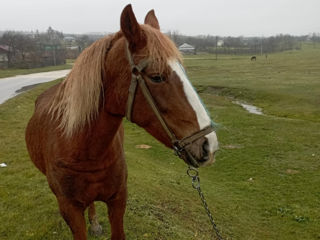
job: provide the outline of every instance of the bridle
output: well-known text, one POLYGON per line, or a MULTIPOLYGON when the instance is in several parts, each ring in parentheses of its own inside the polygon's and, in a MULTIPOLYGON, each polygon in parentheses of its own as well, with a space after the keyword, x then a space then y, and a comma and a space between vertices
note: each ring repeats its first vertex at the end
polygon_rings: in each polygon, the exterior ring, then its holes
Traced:
POLYGON ((199 167, 200 165, 198 162, 186 148, 190 144, 202 137, 214 131, 213 127, 211 125, 206 127, 199 131, 189 136, 179 140, 168 126, 161 114, 146 84, 145 78, 149 78, 141 73, 147 67, 149 63, 149 59, 146 58, 141 60, 138 64, 134 63, 132 55, 129 49, 128 44, 126 44, 126 48, 127 56, 131 69, 131 81, 130 86, 128 92, 128 97, 126 109, 126 118, 130 121, 132 121, 132 112, 133 104, 137 87, 138 84, 142 92, 148 103, 167 134, 171 140, 172 146, 177 156, 184 160, 185 162, 194 167, 199 167))

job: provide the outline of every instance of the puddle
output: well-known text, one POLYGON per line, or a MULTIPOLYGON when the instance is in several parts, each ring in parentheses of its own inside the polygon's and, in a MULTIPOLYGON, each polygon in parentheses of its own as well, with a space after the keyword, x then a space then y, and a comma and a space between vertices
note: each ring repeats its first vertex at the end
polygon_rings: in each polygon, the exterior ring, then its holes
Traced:
POLYGON ((260 115, 264 115, 261 109, 253 105, 248 104, 242 101, 236 100, 235 99, 235 98, 231 92, 237 93, 234 95, 241 95, 248 90, 243 90, 234 88, 230 88, 218 86, 206 86, 198 85, 197 88, 199 93, 208 93, 214 95, 223 96, 228 98, 232 100, 233 103, 241 106, 250 113, 253 114, 260 115))
POLYGON ((41 83, 36 83, 38 84, 35 84, 24 86, 21 88, 15 91, 16 94, 18 94, 29 90, 39 85, 41 83))
POLYGON ((258 115, 264 115, 261 109, 253 105, 248 104, 243 102, 237 101, 233 101, 233 103, 234 103, 241 106, 250 113, 258 115))

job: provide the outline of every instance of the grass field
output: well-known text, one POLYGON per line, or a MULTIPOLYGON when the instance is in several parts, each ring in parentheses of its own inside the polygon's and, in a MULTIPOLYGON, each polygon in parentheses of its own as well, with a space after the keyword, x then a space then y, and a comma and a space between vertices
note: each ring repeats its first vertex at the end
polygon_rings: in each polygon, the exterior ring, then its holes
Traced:
MULTIPOLYGON (((219 123, 217 131, 221 149, 213 166, 200 169, 201 185, 214 217, 225 239, 260 239, 299 240, 320 239, 320 64, 320 48, 312 48, 307 46, 302 50, 269 55, 267 59, 258 56, 257 62, 250 62, 250 56, 224 56, 216 61, 213 56, 205 55, 190 57, 184 61, 190 77, 208 108, 215 122, 219 123), (251 115, 239 106, 232 103, 235 98, 249 102, 262 108, 266 116, 251 115)), ((129 190, 128 206, 125 218, 125 231, 129 240, 141 239, 164 240, 202 240, 213 239, 209 223, 197 194, 191 186, 190 180, 186 175, 186 165, 167 149, 157 142, 144 131, 131 123, 125 122, 126 137, 125 145, 129 174, 128 186, 129 190), (137 144, 149 144, 151 149, 136 149, 137 144)), ((0 240, 27 239, 34 240, 51 239, 72 239, 69 230, 59 214, 56 201, 49 189, 45 178, 32 164, 26 152, 24 140, 24 129, 32 113, 35 97, 54 83, 46 83, 29 92, 23 94, 0 105, 0 163, 5 162, 9 166, 0 169, 0 240)), ((109 232, 106 207, 98 202, 98 211, 105 233, 109 232)), ((89 237, 89 239, 106 239, 89 237)))

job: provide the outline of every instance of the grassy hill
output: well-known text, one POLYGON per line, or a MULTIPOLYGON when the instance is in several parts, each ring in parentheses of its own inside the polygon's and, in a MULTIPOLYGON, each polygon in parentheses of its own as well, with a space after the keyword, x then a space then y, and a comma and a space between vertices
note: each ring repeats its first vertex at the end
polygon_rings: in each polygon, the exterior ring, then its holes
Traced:
MULTIPOLYGON (((225 239, 278 239, 285 240, 316 239, 320 238, 320 99, 320 49, 307 46, 302 50, 269 55, 267 59, 258 56, 257 62, 250 62, 250 56, 222 56, 217 62, 212 55, 195 56, 185 60, 185 64, 190 77, 208 108, 215 122, 220 123, 217 132, 221 149, 213 166, 200 169, 201 185, 216 222, 225 239), (232 103, 235 98, 254 104, 262 108, 266 116, 251 115, 239 106, 232 103)), ((186 165, 174 156, 171 150, 165 148, 144 131, 131 123, 125 122, 125 150, 128 164, 129 178, 128 182, 129 196, 125 220, 125 231, 129 240, 137 239, 202 240, 212 239, 211 227, 197 194, 191 186, 190 180, 186 175, 186 165), (136 149, 138 144, 149 144, 151 149, 136 149)), ((60 216, 55 198, 48 188, 45 177, 33 166, 27 154, 24 141, 24 129, 32 113, 35 99, 42 91, 55 83, 46 83, 5 103, 0 106, 0 163, 5 162, 9 166, 0 169, 0 239, 6 240, 21 239, 70 239, 71 235, 68 228, 60 216)), ((105 234, 109 233, 106 208, 103 203, 98 203, 98 212, 105 234)), ((104 237, 90 239, 105 239, 104 237)))

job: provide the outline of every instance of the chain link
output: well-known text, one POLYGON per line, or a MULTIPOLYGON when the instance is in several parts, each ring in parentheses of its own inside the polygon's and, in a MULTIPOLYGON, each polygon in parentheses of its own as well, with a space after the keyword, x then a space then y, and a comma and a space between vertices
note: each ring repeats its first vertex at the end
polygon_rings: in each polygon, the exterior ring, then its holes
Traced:
POLYGON ((206 212, 208 216, 216 235, 219 240, 223 240, 223 239, 219 231, 211 213, 208 206, 203 193, 201 190, 200 185, 200 181, 199 174, 197 169, 190 166, 189 166, 187 171, 187 175, 192 178, 192 187, 197 190, 203 205, 206 212))

